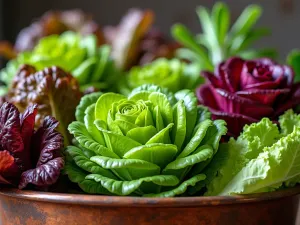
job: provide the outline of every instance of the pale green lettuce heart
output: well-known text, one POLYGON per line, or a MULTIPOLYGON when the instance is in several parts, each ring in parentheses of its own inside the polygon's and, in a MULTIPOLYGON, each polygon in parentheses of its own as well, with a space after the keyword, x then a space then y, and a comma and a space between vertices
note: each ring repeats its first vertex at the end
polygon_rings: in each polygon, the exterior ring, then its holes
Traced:
POLYGON ((149 95, 149 99, 153 104, 159 108, 164 124, 167 125, 173 122, 173 112, 172 107, 169 101, 165 95, 161 93, 155 92, 154 92, 149 95))
POLYGON ((122 95, 113 93, 106 93, 102 95, 101 95, 97 102, 96 101, 95 115, 95 119, 106 121, 107 121, 107 119, 108 113, 111 108, 113 103, 117 102, 123 99, 126 99, 126 97, 122 95))

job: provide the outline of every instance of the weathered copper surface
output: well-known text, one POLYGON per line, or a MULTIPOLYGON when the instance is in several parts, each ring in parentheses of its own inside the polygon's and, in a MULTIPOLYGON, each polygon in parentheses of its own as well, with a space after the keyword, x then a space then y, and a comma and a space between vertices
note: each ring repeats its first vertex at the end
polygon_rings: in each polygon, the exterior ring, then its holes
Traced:
POLYGON ((189 225, 292 225, 297 224, 295 223, 299 201, 300 187, 277 192, 255 195, 228 197, 195 197, 173 198, 160 198, 117 197, 103 196, 45 193, 30 191, 21 191, 13 189, 0 189, 0 225, 6 225, 75 225, 79 224, 118 225, 151 225, 149 224, 178 225, 180 224, 189 225))

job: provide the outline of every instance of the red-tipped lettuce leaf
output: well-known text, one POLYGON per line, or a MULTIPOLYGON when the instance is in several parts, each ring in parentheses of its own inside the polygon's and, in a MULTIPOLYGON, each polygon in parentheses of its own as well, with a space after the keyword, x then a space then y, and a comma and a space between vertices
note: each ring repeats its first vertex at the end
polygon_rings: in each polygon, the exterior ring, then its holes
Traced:
POLYGON ((28 65, 24 65, 20 69, 15 78, 11 88, 8 94, 8 98, 10 102, 16 105, 21 112, 24 112, 27 106, 37 104, 38 108, 38 112, 36 118, 36 122, 35 126, 36 128, 42 124, 45 117, 50 115, 56 118, 59 122, 58 131, 64 136, 66 145, 70 141, 71 137, 67 131, 67 127, 71 122, 75 120, 75 111, 76 107, 79 103, 81 95, 77 81, 72 75, 55 66, 39 71, 36 71, 34 67, 28 65))

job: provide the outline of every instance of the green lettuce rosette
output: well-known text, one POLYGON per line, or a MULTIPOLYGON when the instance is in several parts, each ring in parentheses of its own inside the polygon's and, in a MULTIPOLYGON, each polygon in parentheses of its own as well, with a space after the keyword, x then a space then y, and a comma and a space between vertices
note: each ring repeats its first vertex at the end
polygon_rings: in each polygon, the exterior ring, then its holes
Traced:
POLYGON ((84 192, 94 194, 168 197, 186 194, 189 188, 204 180, 207 176, 202 173, 218 149, 220 139, 227 131, 225 122, 221 120, 211 121, 209 112, 204 108, 197 106, 197 98, 191 90, 183 90, 173 94, 165 89, 152 85, 144 85, 133 90, 128 97, 114 93, 94 93, 84 96, 77 108, 76 115, 77 120, 69 125, 69 130, 75 137, 74 146, 69 146, 66 150, 66 164, 65 171, 71 181, 78 184, 84 192))
POLYGON ((82 90, 92 87, 103 90, 110 89, 114 84, 119 73, 110 57, 110 47, 106 45, 99 47, 97 45, 97 39, 95 35, 82 36, 79 34, 72 32, 66 32, 61 35, 52 35, 41 39, 33 50, 19 54, 16 59, 9 61, 6 67, 0 73, 0 81, 6 84, 0 91, 1 95, 5 94, 10 86, 15 75, 22 64, 28 64, 34 66, 37 70, 41 70, 47 67, 53 66, 57 66, 72 74, 78 81, 82 90))
POLYGON ((183 62, 178 59, 172 59, 160 58, 152 62, 142 66, 136 66, 130 69, 127 75, 120 80, 119 85, 119 92, 127 96, 133 89, 145 84, 152 84, 157 85, 164 88, 168 88, 172 92, 176 92, 183 89, 187 89, 194 90, 197 86, 203 82, 203 78, 200 76, 198 71, 193 70, 192 65, 187 65, 183 62))

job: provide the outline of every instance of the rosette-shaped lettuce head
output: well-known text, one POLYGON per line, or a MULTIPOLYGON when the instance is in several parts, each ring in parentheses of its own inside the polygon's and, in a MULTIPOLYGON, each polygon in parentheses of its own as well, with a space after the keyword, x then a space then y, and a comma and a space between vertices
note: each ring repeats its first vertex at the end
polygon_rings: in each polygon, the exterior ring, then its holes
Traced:
POLYGON ((143 66, 135 66, 128 72, 127 76, 123 76, 123 79, 120 79, 119 92, 127 96, 133 89, 145 84, 151 84, 158 85, 164 88, 168 88, 168 90, 172 92, 176 92, 183 89, 195 89, 199 84, 203 82, 203 78, 199 74, 189 70, 189 67, 183 62, 177 59, 173 59, 169 60, 165 58, 160 58, 152 62, 143 66))
POLYGON ((197 100, 193 92, 188 90, 183 90, 174 94, 156 86, 144 85, 132 91, 128 97, 119 94, 111 93, 102 94, 98 93, 84 96, 77 109, 76 117, 78 121, 74 122, 69 126, 69 130, 75 137, 75 146, 69 146, 66 151, 67 159, 66 171, 71 181, 77 183, 84 192, 95 194, 168 197, 184 194, 188 188, 205 179, 206 175, 201 173, 217 151, 220 139, 226 132, 225 122, 221 120, 212 121, 209 114, 205 109, 197 106, 197 100))
MULTIPOLYGON (((99 47, 97 45, 97 39, 95 35, 82 36, 79 34, 71 32, 66 32, 60 35, 51 35, 40 40, 33 50, 19 54, 17 58, 8 62, 7 66, 0 73, 0 80, 9 87, 21 64, 28 64, 34 66, 37 70, 41 70, 47 67, 57 66, 72 74, 78 81, 83 92, 87 88, 91 86, 102 90, 110 88, 114 83, 117 75, 119 74, 116 69, 113 62, 110 58, 110 48, 106 45, 99 47)), ((2 88, 0 94, 6 93, 6 90, 2 88)))
POLYGON ((233 57, 221 63, 216 69, 215 74, 204 70, 203 76, 207 78, 208 83, 199 87, 197 91, 199 102, 209 108, 212 113, 213 119, 222 119, 226 121, 228 125, 228 134, 237 137, 243 129, 246 124, 257 122, 264 117, 268 117, 275 121, 282 114, 289 109, 295 109, 300 103, 300 83, 294 83, 294 71, 288 66, 278 64, 270 59, 266 58, 251 60, 246 60, 237 57, 233 57))

